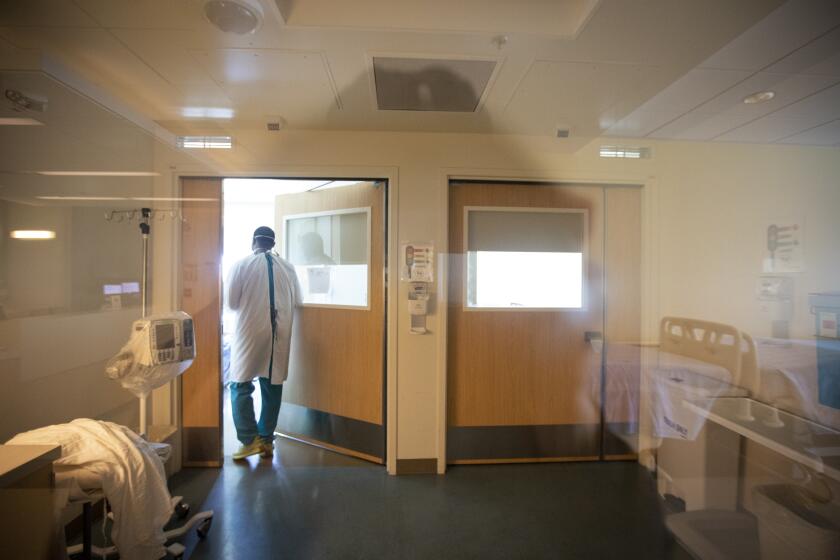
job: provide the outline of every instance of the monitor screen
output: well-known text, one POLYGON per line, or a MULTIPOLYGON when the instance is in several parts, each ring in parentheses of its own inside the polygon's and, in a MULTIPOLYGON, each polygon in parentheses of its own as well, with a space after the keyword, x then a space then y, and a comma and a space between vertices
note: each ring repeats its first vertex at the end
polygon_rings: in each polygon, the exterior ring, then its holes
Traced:
POLYGON ((170 349, 175 347, 175 325, 171 323, 163 323, 155 326, 155 332, 156 350, 161 350, 170 349))
POLYGON ((122 289, 122 293, 127 294, 140 293, 140 286, 139 282, 123 282, 121 285, 122 289))
POLYGON ((107 296, 110 295, 118 295, 123 293, 123 288, 121 284, 105 284, 103 287, 103 294, 107 296))

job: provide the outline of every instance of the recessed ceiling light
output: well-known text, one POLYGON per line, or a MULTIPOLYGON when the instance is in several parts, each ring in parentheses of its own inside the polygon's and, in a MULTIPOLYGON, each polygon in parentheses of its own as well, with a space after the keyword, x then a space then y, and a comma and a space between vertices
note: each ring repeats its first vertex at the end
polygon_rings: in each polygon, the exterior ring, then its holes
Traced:
POLYGON ((747 96, 743 99, 743 103, 748 104, 755 104, 765 102, 770 100, 775 97, 775 91, 764 91, 755 93, 747 96))
POLYGON ((54 239, 56 236, 56 232, 48 230, 12 230, 9 236, 14 239, 24 239, 43 240, 54 239))
POLYGON ((157 172, 141 171, 36 171, 36 174, 48 176, 89 176, 93 177, 97 176, 112 177, 143 177, 158 176, 161 174, 157 172))
POLYGON ((197 149, 232 149, 232 137, 228 136, 177 136, 177 144, 178 148, 197 149))
POLYGON ((242 0, 208 0, 204 5, 204 12, 208 21, 222 31, 241 35, 254 33, 259 27, 261 20, 261 14, 258 8, 242 0))
POLYGON ((0 125, 9 126, 38 126, 45 124, 33 118, 25 117, 0 117, 0 125))

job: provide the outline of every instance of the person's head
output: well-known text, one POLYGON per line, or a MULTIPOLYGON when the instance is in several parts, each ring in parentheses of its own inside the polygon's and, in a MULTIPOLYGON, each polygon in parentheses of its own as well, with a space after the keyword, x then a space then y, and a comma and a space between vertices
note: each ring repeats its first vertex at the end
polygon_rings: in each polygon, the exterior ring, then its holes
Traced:
POLYGON ((275 234, 273 230, 265 225, 257 228, 254 232, 252 240, 252 250, 262 250, 264 251, 269 250, 275 246, 275 234))
POLYGON ((305 257, 310 258, 315 257, 319 257, 324 254, 324 244, 323 239, 319 233, 315 232, 307 232, 301 236, 300 243, 305 257))

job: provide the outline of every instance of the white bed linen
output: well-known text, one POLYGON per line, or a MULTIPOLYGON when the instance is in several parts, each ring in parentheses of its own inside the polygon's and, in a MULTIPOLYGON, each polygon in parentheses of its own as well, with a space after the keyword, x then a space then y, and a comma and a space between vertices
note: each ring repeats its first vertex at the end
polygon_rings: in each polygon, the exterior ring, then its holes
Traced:
MULTIPOLYGON (((83 469, 101 480, 101 487, 114 512, 114 523, 111 536, 119 551, 121 560, 139 560, 158 559, 165 555, 163 528, 172 514, 172 501, 167 487, 163 463, 148 443, 127 428, 113 423, 86 419, 77 419, 68 424, 50 426, 19 434, 6 443, 10 445, 53 444, 62 446, 62 456, 55 463, 59 472, 74 467, 83 469)), ((90 485, 95 478, 75 482, 90 485)))

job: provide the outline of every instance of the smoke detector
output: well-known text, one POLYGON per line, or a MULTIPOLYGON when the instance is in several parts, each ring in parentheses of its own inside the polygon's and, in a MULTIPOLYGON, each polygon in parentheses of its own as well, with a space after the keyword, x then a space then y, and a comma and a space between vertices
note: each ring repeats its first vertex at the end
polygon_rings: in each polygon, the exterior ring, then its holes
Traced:
POLYGON ((223 32, 243 35, 255 33, 262 21, 262 12, 258 4, 244 0, 207 0, 204 5, 204 12, 208 21, 223 32))

